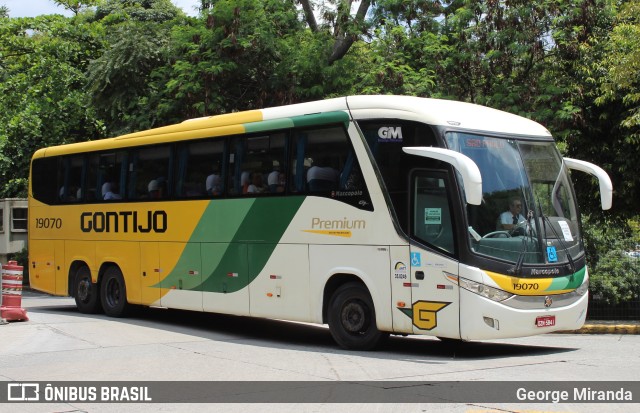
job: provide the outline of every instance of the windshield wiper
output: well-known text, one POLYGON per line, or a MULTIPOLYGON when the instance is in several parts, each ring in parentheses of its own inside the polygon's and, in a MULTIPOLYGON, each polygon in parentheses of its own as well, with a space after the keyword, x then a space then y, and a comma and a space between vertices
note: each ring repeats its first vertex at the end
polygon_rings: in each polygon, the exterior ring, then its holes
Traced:
POLYGON ((559 242, 566 255, 572 274, 576 272, 575 269, 575 264, 573 259, 571 256, 569 248, 563 239, 559 235, 548 216, 545 215, 542 209, 541 204, 538 198, 536 196, 536 202, 537 202, 540 215, 542 217, 543 231, 543 235, 546 239, 546 228, 545 221, 551 229, 554 235, 559 242))
POLYGON ((530 209, 527 214, 527 221, 525 229, 525 236, 522 240, 522 247, 519 254, 518 258, 514 267, 508 270, 510 274, 518 276, 521 274, 523 264, 525 256, 528 251, 528 246, 527 233, 528 231, 528 238, 532 240, 534 239, 531 223, 533 216, 533 211, 530 209))

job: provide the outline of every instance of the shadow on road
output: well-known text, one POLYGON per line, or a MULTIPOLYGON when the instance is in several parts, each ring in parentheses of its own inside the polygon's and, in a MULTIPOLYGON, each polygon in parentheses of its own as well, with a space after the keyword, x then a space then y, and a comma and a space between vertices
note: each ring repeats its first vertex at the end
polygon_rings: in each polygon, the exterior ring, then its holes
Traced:
MULTIPOLYGON (((177 310, 169 310, 153 308, 137 308, 126 318, 110 318, 102 314, 80 314, 74 304, 29 307, 29 313, 51 313, 98 320, 106 320, 152 328, 223 342, 241 342, 246 345, 274 348, 285 348, 311 352, 355 354, 355 352, 343 350, 335 344, 326 326, 248 317, 177 310)), ((434 337, 410 337, 392 336, 378 351, 366 352, 356 352, 364 357, 398 360, 415 361, 426 363, 445 363, 451 359, 494 359, 514 357, 529 357, 577 351, 576 348, 549 346, 537 346, 507 343, 442 341, 434 337)))

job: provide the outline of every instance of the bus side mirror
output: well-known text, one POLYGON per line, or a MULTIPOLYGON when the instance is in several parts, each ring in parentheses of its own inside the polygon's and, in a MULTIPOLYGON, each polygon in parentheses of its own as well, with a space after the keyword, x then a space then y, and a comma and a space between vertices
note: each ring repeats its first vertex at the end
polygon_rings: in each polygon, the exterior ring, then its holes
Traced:
POLYGON ((445 162, 453 166, 460 174, 463 180, 464 190, 466 198, 466 203, 474 205, 480 205, 482 200, 482 178, 478 167, 472 159, 458 152, 449 149, 430 147, 404 147, 403 151, 408 154, 434 159, 445 162))
POLYGON ((596 165, 585 161, 568 158, 564 158, 564 162, 569 169, 582 171, 590 174, 594 176, 598 179, 601 199, 601 205, 603 210, 607 210, 612 207, 613 187, 611 179, 603 169, 596 165))

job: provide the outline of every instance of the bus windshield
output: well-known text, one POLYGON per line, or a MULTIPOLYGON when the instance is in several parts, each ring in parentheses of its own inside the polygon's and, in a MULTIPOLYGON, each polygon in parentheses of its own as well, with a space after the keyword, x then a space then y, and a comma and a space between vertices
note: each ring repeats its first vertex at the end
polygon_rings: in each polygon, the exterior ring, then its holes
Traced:
POLYGON ((446 136, 448 147, 469 157, 479 166, 483 181, 483 199, 481 205, 466 205, 470 247, 476 253, 513 262, 536 264, 554 264, 571 261, 583 252, 575 199, 567 171, 553 141, 538 141, 501 138, 458 132, 449 132, 446 136))

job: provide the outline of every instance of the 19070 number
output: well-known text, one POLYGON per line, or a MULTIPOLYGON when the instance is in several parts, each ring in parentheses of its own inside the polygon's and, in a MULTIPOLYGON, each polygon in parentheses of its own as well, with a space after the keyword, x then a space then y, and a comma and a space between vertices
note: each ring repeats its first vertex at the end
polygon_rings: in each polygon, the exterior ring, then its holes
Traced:
POLYGON ((37 218, 35 219, 36 223, 36 228, 41 229, 39 228, 50 229, 60 229, 62 226, 62 219, 60 218, 37 218))

